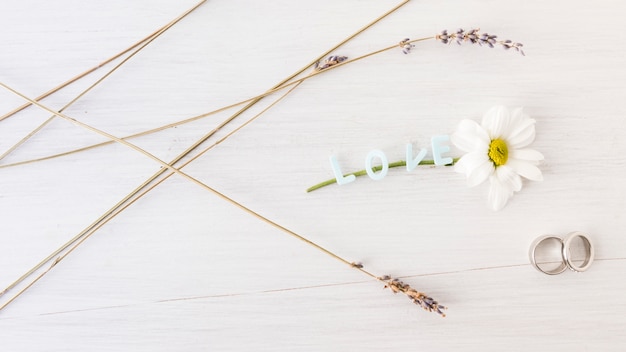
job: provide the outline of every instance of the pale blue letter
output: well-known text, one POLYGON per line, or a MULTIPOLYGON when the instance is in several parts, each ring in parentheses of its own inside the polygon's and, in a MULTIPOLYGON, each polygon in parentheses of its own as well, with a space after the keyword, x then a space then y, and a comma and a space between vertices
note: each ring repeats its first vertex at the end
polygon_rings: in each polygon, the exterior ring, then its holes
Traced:
POLYGON ((416 158, 413 158, 412 153, 412 143, 411 145, 410 143, 406 145, 406 165, 407 171, 411 171, 415 169, 424 158, 427 154, 427 150, 423 148, 420 151, 416 158))
POLYGON ((368 153, 365 161, 366 171, 369 177, 374 180, 380 180, 384 178, 387 174, 389 165, 386 156, 382 151, 378 150, 373 150, 368 153), (381 171, 379 173, 375 173, 372 169, 372 160, 375 156, 381 159, 382 167, 381 171))
POLYGON ((449 141, 450 137, 447 135, 441 135, 437 136, 433 136, 431 141, 432 145, 433 158, 435 165, 446 165, 454 163, 451 157, 442 158, 442 154, 450 151, 450 147, 447 145, 442 145, 442 143, 449 141))
POLYGON ((341 171, 337 160, 335 156, 330 156, 330 160, 332 169, 337 182, 337 184, 342 185, 352 182, 355 180, 356 176, 352 174, 348 175, 344 177, 341 171))

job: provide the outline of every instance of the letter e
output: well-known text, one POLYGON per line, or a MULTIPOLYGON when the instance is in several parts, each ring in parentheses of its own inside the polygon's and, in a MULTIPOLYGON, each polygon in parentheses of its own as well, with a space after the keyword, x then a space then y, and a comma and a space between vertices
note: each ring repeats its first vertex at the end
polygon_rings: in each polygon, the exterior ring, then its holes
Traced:
POLYGON ((435 165, 446 165, 454 163, 451 157, 442 158, 442 154, 450 151, 450 147, 448 145, 442 144, 450 140, 450 137, 447 135, 439 135, 437 136, 433 136, 431 140, 432 146, 433 157, 435 165))

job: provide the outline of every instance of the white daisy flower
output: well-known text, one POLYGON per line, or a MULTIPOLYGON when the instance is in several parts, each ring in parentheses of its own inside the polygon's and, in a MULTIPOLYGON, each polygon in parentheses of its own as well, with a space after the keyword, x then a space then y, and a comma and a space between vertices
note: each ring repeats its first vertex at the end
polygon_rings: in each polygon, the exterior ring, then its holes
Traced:
POLYGON ((452 135, 451 139, 455 146, 466 153, 455 164, 455 171, 466 175, 469 188, 478 185, 489 178, 490 184, 488 203, 493 210, 499 210, 503 208, 511 196, 522 188, 521 176, 534 181, 539 181, 543 180, 542 173, 536 165, 544 158, 542 154, 526 147, 534 141, 535 135, 535 120, 524 114, 521 107, 510 111, 504 106, 495 106, 485 113, 481 125, 472 120, 465 119, 460 123, 456 132, 452 135))

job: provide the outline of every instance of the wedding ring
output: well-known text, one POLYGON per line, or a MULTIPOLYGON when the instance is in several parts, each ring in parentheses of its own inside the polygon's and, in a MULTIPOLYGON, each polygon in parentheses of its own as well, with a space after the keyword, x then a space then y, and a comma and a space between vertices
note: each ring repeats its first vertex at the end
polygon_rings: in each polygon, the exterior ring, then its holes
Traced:
POLYGON ((539 271, 546 274, 551 275, 556 275, 561 273, 566 270, 568 266, 565 262, 563 253, 565 253, 564 244, 561 238, 556 236, 550 235, 546 235, 536 239, 531 245, 529 253, 530 260, 532 265, 539 271), (547 264, 552 262, 545 262, 537 263, 537 249, 539 248, 545 250, 548 242, 557 242, 558 251, 552 251, 558 254, 558 258, 556 262, 559 263, 559 266, 550 270, 542 268, 539 264, 547 264))
POLYGON ((563 241, 562 252, 562 257, 568 268, 576 272, 583 272, 587 270, 592 263, 594 259, 594 249, 591 240, 583 233, 578 231, 574 231, 567 235, 563 241), (577 238, 581 238, 585 252, 585 256, 582 265, 578 266, 573 263, 572 256, 572 245, 577 238))

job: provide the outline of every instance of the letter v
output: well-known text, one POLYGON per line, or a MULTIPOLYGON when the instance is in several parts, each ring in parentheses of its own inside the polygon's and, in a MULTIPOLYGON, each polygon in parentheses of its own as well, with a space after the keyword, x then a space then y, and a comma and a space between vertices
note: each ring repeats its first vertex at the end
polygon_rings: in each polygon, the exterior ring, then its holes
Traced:
POLYGON ((427 150, 423 148, 420 151, 418 155, 414 158, 413 157, 413 151, 412 144, 410 143, 406 145, 406 167, 409 172, 414 170, 424 158, 427 154, 427 150))

